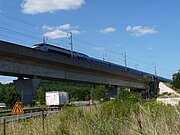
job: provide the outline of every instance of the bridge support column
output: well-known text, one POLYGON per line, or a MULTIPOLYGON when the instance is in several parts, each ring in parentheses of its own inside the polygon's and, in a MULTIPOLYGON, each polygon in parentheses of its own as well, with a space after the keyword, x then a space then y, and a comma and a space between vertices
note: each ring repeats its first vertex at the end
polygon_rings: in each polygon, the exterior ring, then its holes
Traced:
POLYGON ((33 78, 29 79, 25 79, 21 78, 22 79, 14 80, 14 83, 18 91, 21 96, 21 102, 22 106, 28 105, 28 104, 32 105, 33 103, 35 93, 41 81, 41 79, 35 79, 33 78))
POLYGON ((121 87, 119 86, 112 86, 108 87, 107 91, 108 89, 108 94, 109 98, 115 98, 119 93, 121 89, 121 87))

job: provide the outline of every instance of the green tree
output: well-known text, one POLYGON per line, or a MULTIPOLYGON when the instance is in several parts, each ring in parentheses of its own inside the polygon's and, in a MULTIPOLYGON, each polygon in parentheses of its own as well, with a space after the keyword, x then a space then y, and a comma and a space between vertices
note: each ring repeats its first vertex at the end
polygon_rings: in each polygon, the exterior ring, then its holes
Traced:
POLYGON ((4 89, 4 85, 0 83, 0 103, 3 103, 4 101, 5 90, 4 89))
POLYGON ((13 107, 16 101, 20 101, 20 96, 17 92, 16 88, 15 88, 14 84, 10 83, 8 84, 0 84, 0 102, 4 102, 5 103, 7 107, 13 107))
POLYGON ((173 83, 172 81, 173 86, 180 89, 180 71, 179 69, 178 73, 173 74, 173 83))
POLYGON ((91 95, 90 96, 92 100, 99 100, 99 102, 102 98, 105 102, 108 98, 108 95, 106 89, 104 85, 96 85, 92 87, 91 90, 91 95))
POLYGON ((15 89, 8 89, 10 90, 6 93, 4 101, 7 107, 8 107, 12 108, 17 101, 19 102, 20 100, 20 95, 18 94, 17 93, 15 89))

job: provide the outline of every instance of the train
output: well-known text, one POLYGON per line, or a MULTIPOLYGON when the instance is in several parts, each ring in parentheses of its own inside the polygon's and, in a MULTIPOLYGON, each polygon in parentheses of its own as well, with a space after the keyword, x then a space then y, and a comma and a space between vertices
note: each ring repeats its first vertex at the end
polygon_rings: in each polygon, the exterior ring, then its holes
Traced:
POLYGON ((173 80, 169 79, 159 76, 149 73, 142 71, 141 71, 131 68, 116 64, 106 61, 94 58, 87 55, 86 54, 75 51, 73 51, 71 52, 70 50, 62 48, 63 47, 59 47, 49 44, 45 43, 42 43, 38 44, 34 44, 32 48, 42 51, 54 53, 64 55, 70 57, 71 57, 72 54, 73 56, 73 58, 76 59, 89 62, 92 63, 109 67, 113 67, 123 71, 129 72, 135 74, 139 76, 151 76, 157 79, 162 82, 173 82, 171 81, 173 80))
MULTIPOLYGON (((32 46, 32 48, 43 51, 48 52, 59 54, 67 56, 70 56, 71 55, 71 51, 70 50, 59 47, 45 43, 40 43, 42 44, 36 44, 32 46)), ((88 55, 84 54, 79 52, 73 51, 73 56, 88 57, 88 55)))

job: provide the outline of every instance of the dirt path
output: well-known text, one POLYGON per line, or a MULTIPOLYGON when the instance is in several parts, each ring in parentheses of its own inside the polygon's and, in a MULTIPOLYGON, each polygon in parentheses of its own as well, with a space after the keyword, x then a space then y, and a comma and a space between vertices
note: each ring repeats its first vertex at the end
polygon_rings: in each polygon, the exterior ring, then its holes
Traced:
POLYGON ((168 94, 163 95, 165 96, 159 97, 158 96, 157 101, 161 101, 165 103, 166 104, 176 105, 180 103, 180 94, 179 94, 172 89, 166 86, 164 83, 160 82, 159 84, 160 92, 159 93, 161 94, 166 93, 168 94))

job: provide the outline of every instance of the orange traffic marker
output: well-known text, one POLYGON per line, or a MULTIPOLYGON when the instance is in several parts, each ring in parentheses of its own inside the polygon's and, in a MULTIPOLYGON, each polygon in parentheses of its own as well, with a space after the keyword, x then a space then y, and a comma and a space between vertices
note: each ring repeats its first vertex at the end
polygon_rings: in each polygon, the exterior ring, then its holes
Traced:
POLYGON ((23 114, 24 113, 23 109, 18 102, 16 102, 11 112, 11 114, 23 114))

